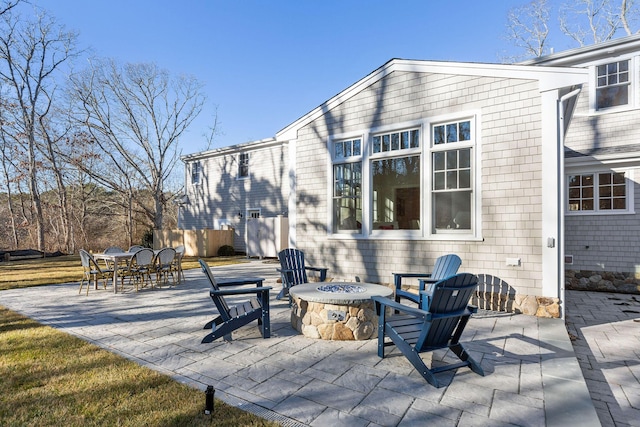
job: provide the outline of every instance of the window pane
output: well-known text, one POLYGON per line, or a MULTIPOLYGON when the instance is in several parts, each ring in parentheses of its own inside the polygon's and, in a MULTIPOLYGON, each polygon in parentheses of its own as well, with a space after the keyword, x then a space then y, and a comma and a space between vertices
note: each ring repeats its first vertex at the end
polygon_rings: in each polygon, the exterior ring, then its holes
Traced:
POLYGON ((470 121, 464 121, 466 122, 461 122, 459 125, 459 140, 462 141, 468 141, 471 139, 470 126, 470 121))
POLYGON ((626 186, 622 185, 617 185, 613 186, 613 196, 619 197, 623 197, 626 196, 626 186))
POLYGON ((361 154, 361 140, 359 139, 353 141, 353 155, 356 156, 360 156, 361 154))
POLYGON ((613 180, 614 184, 624 184, 625 182, 625 178, 624 173, 614 173, 613 176, 613 180))
POLYGON ((593 210, 594 207, 593 200, 583 200, 581 206, 581 210, 593 210))
POLYGON ((445 168, 445 153, 443 152, 437 152, 433 154, 433 156, 434 170, 438 171, 446 169, 445 168))
POLYGON ((397 133, 393 133, 391 136, 391 149, 394 150, 398 150, 400 147, 399 143, 400 137, 401 136, 397 133))
POLYGON ((582 189, 582 197, 585 198, 593 198, 594 196, 594 194, 593 187, 586 187, 582 189))
POLYGON ((336 159, 340 159, 344 157, 343 144, 342 142, 337 142, 334 144, 335 150, 335 157, 336 159))
POLYGON ((613 201, 613 209, 617 209, 626 210, 626 199, 624 198, 614 198, 613 201))
POLYGON ((471 175, 470 170, 461 170, 459 173, 459 188, 464 188, 466 189, 471 188, 471 175))
POLYGON ((449 143, 453 142, 457 142, 457 124, 450 124, 446 126, 447 135, 447 139, 446 142, 449 143))
POLYGON ((420 145, 420 134, 419 130, 412 130, 411 133, 411 148, 418 148, 420 145))
POLYGON ((373 196, 373 230, 413 229, 418 228, 420 216, 421 195, 420 186, 420 156, 410 156, 398 158, 378 160, 372 162, 373 183, 372 188, 373 196))
POLYGON ((612 207, 611 203, 611 199, 601 199, 599 204, 599 208, 602 210, 610 210, 612 207))
POLYGON ((344 144, 344 151, 345 157, 349 157, 352 156, 352 141, 345 141, 344 144))
POLYGON ((471 227, 471 191, 464 191, 462 192, 440 193, 434 193, 434 225, 436 229, 456 229, 469 230, 471 227))
POLYGON ((601 185, 610 184, 611 182, 611 174, 609 173, 603 173, 599 174, 599 184, 601 185))
POLYGON ((469 149, 465 149, 463 150, 459 150, 459 167, 462 168, 469 168, 471 163, 471 150, 469 149))
POLYGON ((452 150, 454 151, 450 151, 446 152, 446 161, 447 169, 456 169, 458 165, 457 158, 457 150, 452 150))
POLYGON ((455 171, 448 171, 446 174, 446 178, 447 182, 446 187, 448 189, 454 189, 458 188, 457 172, 455 171))
POLYGON ((568 194, 568 195, 571 199, 575 199, 580 197, 580 189, 574 188, 570 188, 568 194))
POLYGON ((376 153, 377 153, 381 152, 381 137, 379 136, 374 136, 373 139, 373 152, 376 153))
POLYGON ((444 126, 435 126, 434 129, 434 145, 437 145, 445 143, 444 130, 444 126))
POLYGON ((385 151, 390 151, 390 135, 384 135, 383 138, 382 151, 387 152, 385 151))
POLYGON ((407 131, 401 133, 401 147, 402 149, 406 149, 410 148, 409 132, 407 131))
POLYGON ((445 173, 443 172, 438 172, 434 174, 434 190, 441 190, 445 189, 445 173))

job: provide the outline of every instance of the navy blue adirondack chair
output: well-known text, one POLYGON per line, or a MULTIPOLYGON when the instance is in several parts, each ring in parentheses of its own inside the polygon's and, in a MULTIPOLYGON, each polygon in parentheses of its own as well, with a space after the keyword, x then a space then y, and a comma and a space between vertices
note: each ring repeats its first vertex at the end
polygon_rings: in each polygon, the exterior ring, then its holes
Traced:
POLYGON ((469 301, 478 284, 478 279, 474 274, 462 273, 437 282, 434 286, 432 293, 422 292, 426 298, 422 309, 407 306, 383 297, 373 296, 379 320, 378 329, 378 356, 385 358, 384 348, 388 346, 395 345, 429 383, 436 387, 441 386, 434 374, 467 366, 475 373, 484 376, 482 368, 468 353, 459 340, 472 314, 477 312, 477 307, 469 305, 469 301), (459 358, 461 362, 428 368, 419 354, 443 348, 448 348, 459 358), (391 338, 386 342, 385 337, 391 338))
POLYGON ((203 328, 212 330, 202 341, 202 343, 209 343, 223 336, 227 342, 232 341, 231 333, 241 327, 257 320, 262 335, 265 339, 270 337, 269 291, 273 288, 262 286, 263 278, 232 278, 216 280, 213 275, 207 263, 203 260, 199 259, 200 266, 211 284, 210 296, 216 305, 219 315, 207 323, 203 328), (257 294, 248 301, 231 306, 225 301, 225 296, 247 295, 245 294, 257 294), (246 285, 255 283, 256 287, 250 288, 220 289, 219 287, 246 285))
POLYGON ((304 252, 300 250, 291 248, 287 248, 277 253, 281 268, 276 270, 281 273, 282 284, 283 288, 275 299, 281 299, 289 295, 289 289, 293 286, 304 283, 308 283, 307 271, 314 271, 319 273, 319 282, 325 282, 328 268, 305 266, 304 252))
POLYGON ((459 256, 452 254, 447 254, 437 258, 431 273, 393 273, 395 290, 395 301, 399 303, 401 298, 405 298, 419 305, 421 300, 420 292, 427 290, 435 283, 443 279, 447 278, 456 274, 462 262, 459 256), (415 278, 419 280, 419 286, 418 293, 411 292, 407 290, 402 289, 402 278, 415 278))

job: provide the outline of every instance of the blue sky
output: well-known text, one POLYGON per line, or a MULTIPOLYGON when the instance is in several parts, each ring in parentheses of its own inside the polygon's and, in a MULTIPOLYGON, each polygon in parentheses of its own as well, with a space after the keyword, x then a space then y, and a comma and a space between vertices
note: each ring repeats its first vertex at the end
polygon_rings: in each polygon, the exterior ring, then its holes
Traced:
POLYGON ((291 1, 223 0, 42 0, 38 3, 69 29, 78 30, 80 47, 91 47, 95 56, 114 58, 124 62, 154 62, 175 74, 192 74, 205 85, 208 106, 180 142, 183 155, 205 149, 205 134, 213 121, 214 108, 217 108, 219 134, 214 140, 214 148, 267 138, 393 58, 478 62, 500 62, 501 54, 512 48, 504 39, 508 9, 525 4, 529 0, 399 0, 395 1, 303 0, 291 1))

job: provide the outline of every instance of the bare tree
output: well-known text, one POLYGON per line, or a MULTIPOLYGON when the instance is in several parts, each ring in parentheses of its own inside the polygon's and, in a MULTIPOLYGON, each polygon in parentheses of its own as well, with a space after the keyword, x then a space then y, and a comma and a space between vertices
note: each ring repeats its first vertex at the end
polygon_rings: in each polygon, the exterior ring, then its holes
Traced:
POLYGON ((164 208, 168 201, 165 193, 166 185, 178 161, 178 144, 179 138, 201 111, 204 103, 204 96, 201 91, 201 84, 193 78, 184 76, 174 77, 154 64, 128 64, 121 66, 112 60, 95 62, 91 68, 72 77, 72 93, 80 106, 76 118, 86 126, 98 151, 105 160, 108 173, 103 170, 86 170, 100 183, 117 191, 125 197, 131 196, 143 210, 156 229, 162 229, 164 208), (146 203, 144 197, 138 197, 142 189, 152 196, 152 204, 146 203))
POLYGON ((23 20, 8 10, 0 18, 0 77, 3 87, 3 95, 11 98, 17 106, 17 114, 12 118, 15 125, 12 129, 4 130, 26 147, 29 190, 36 224, 37 246, 39 250, 45 251, 45 225, 38 183, 41 159, 37 157, 39 140, 38 126, 50 111, 56 74, 65 62, 74 56, 76 34, 67 31, 44 13, 39 13, 30 21, 23 20))
MULTIPOLYGON (((510 41, 523 52, 520 59, 527 57, 538 57, 548 53, 547 42, 549 34, 549 28, 548 24, 549 20, 550 10, 546 0, 534 0, 525 5, 511 9, 508 14, 507 34, 506 38, 510 41)), ((519 58, 511 58, 506 62, 513 62, 519 58)))

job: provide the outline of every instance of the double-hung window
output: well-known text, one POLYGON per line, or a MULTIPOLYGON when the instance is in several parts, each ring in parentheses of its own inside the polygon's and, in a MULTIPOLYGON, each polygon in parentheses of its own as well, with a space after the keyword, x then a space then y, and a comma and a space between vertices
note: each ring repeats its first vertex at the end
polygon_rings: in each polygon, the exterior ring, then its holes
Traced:
POLYGON ((238 160, 238 177, 239 179, 248 178, 249 176, 249 153, 239 153, 238 160))
POLYGON ((614 107, 625 106, 630 104, 631 84, 630 59, 602 64, 596 66, 596 77, 595 108, 599 110, 614 107))
POLYGON ((432 224, 434 233, 457 232, 471 232, 474 212, 473 193, 473 136, 471 119, 440 124, 433 126, 431 153, 432 159, 432 224))
POLYGON ((199 161, 195 161, 191 163, 191 181, 192 185, 197 185, 201 183, 201 164, 199 161))
POLYGON ((420 129, 409 129, 402 131, 374 134, 372 138, 371 170, 372 182, 372 231, 383 230, 403 230, 420 229, 421 203, 421 172, 420 129))
POLYGON ((590 173, 571 175, 568 176, 568 204, 567 209, 568 213, 614 213, 627 212, 629 208, 627 181, 624 172, 617 172, 605 171, 607 172, 590 173))
POLYGON ((332 199, 333 229, 333 233, 360 233, 362 228, 362 142, 360 138, 332 142, 333 144, 333 195, 332 199))

